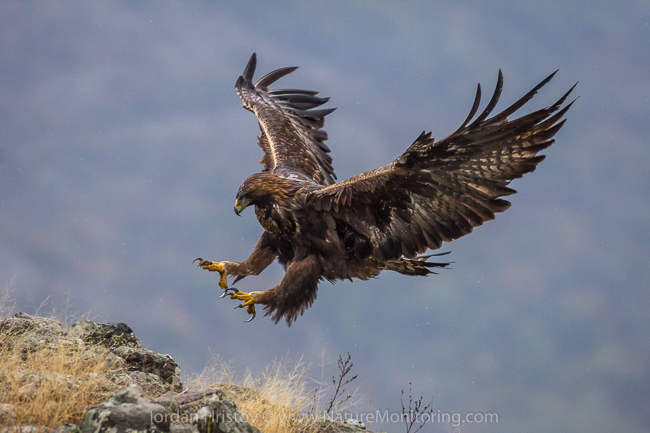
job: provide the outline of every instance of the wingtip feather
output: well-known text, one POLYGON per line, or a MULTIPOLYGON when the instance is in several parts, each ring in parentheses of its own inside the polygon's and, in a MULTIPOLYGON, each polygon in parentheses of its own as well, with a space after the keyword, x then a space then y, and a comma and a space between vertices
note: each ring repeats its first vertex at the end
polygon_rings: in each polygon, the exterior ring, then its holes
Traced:
POLYGON ((247 80, 252 80, 253 78, 256 67, 256 53, 254 52, 250 58, 248 62, 242 75, 247 80))
POLYGON ((469 126, 470 129, 478 125, 489 116, 496 106, 500 98, 503 88, 503 74, 501 69, 499 69, 497 83, 492 97, 484 110, 469 126))
POLYGON ((273 71, 267 74, 258 80, 255 84, 256 87, 261 88, 265 88, 272 84, 281 78, 295 71, 299 67, 285 67, 273 71))

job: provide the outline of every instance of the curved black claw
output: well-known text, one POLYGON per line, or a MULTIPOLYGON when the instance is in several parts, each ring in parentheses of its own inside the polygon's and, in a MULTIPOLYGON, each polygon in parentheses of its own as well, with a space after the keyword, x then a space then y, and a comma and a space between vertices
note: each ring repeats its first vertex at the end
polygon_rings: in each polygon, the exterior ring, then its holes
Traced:
POLYGON ((252 315, 251 316, 249 319, 244 321, 245 323, 250 322, 256 317, 256 312, 253 305, 248 305, 248 306, 241 304, 236 306, 235 305, 234 309, 247 307, 247 312, 252 315))
POLYGON ((223 294, 218 298, 223 298, 230 294, 230 299, 235 299, 240 300, 245 302, 235 306, 234 309, 241 308, 246 308, 248 313, 252 316, 244 322, 249 322, 253 320, 256 316, 255 305, 255 300, 254 296, 248 293, 242 292, 235 288, 225 288, 223 294))
POLYGON ((239 292, 239 290, 235 288, 231 288, 229 287, 230 288, 225 288, 223 294, 217 298, 224 298, 229 295, 232 295, 230 294, 239 292), (229 293, 229 291, 232 291, 232 293, 229 293))
POLYGON ((209 265, 213 263, 210 261, 205 260, 201 258, 197 258, 191 263, 194 263, 198 261, 197 267, 202 267, 202 266, 204 263, 209 265))

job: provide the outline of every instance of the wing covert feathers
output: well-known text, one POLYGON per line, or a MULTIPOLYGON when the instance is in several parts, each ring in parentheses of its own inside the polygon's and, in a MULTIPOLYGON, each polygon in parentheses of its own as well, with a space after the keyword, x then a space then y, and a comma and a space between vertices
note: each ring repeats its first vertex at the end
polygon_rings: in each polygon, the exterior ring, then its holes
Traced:
POLYGON ((395 260, 402 256, 413 257, 471 232, 474 227, 494 218, 496 213, 505 211, 511 203, 501 198, 517 192, 508 186, 511 181, 533 171, 545 157, 537 154, 553 144, 555 135, 564 124, 564 116, 575 100, 560 109, 572 91, 575 85, 553 105, 512 120, 507 118, 528 102, 558 71, 551 74, 516 102, 498 114, 490 117, 499 100, 503 86, 503 74, 499 72, 496 88, 485 109, 475 118, 481 99, 480 84, 468 117, 453 134, 437 142, 427 133, 423 132, 403 154, 390 164, 379 169, 367 172, 310 193, 305 200, 306 205, 324 212, 334 212, 361 234, 369 238, 373 251, 373 256, 380 260, 395 260))
POLYGON ((272 171, 281 167, 296 173, 301 173, 320 185, 332 185, 336 178, 332 165, 332 160, 329 154, 330 150, 324 142, 328 137, 323 129, 325 116, 335 109, 313 109, 327 103, 329 99, 316 96, 318 92, 296 89, 288 89, 270 90, 269 86, 288 74, 295 71, 298 67, 289 67, 278 69, 267 74, 254 83, 252 81, 256 66, 256 56, 254 52, 242 75, 238 79, 235 86, 236 91, 245 108, 254 113, 257 117, 262 133, 259 139, 259 144, 266 153, 261 162, 265 165, 264 170, 272 171))

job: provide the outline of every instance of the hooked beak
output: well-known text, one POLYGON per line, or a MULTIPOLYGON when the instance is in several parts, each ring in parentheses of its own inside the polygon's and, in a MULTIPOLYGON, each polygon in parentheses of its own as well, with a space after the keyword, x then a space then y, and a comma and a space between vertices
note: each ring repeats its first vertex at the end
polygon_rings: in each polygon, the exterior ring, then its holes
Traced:
POLYGON ((234 209, 234 211, 238 217, 240 214, 250 203, 248 200, 242 199, 241 201, 237 199, 235 202, 234 209))

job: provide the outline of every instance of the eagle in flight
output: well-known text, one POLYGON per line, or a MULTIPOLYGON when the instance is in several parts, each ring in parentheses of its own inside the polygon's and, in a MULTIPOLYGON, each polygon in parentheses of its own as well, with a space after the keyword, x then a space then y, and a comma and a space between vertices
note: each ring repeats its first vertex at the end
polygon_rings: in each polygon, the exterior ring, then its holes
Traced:
POLYGON ((575 85, 554 104, 515 119, 507 119, 531 99, 557 72, 551 74, 511 106, 489 118, 502 92, 503 76, 499 70, 496 89, 484 110, 476 118, 481 98, 480 84, 469 115, 455 132, 436 143, 429 132, 420 134, 404 153, 388 165, 336 183, 323 119, 335 109, 315 109, 330 99, 317 96, 318 92, 295 89, 270 89, 270 85, 298 68, 292 67, 278 69, 253 82, 257 59, 254 52, 243 73, 236 82, 235 89, 245 108, 257 116, 261 132, 258 144, 264 150, 263 170, 248 177, 237 191, 234 209, 237 215, 251 205, 264 231, 250 257, 242 262, 196 260, 201 268, 220 273, 219 285, 230 298, 244 301, 236 307, 247 308, 251 320, 256 316, 255 305, 262 305, 275 324, 284 318, 289 326, 313 303, 321 280, 370 279, 386 269, 408 275, 426 275, 450 264, 428 261, 433 255, 417 256, 460 237, 509 208, 510 203, 501 198, 517 192, 508 186, 510 181, 534 170, 545 157, 537 153, 553 144, 555 135, 565 123, 564 116, 574 101, 561 108, 575 85), (228 287, 227 276, 235 276, 235 283, 246 276, 259 274, 276 259, 285 267, 284 279, 272 289, 247 293, 228 287))

